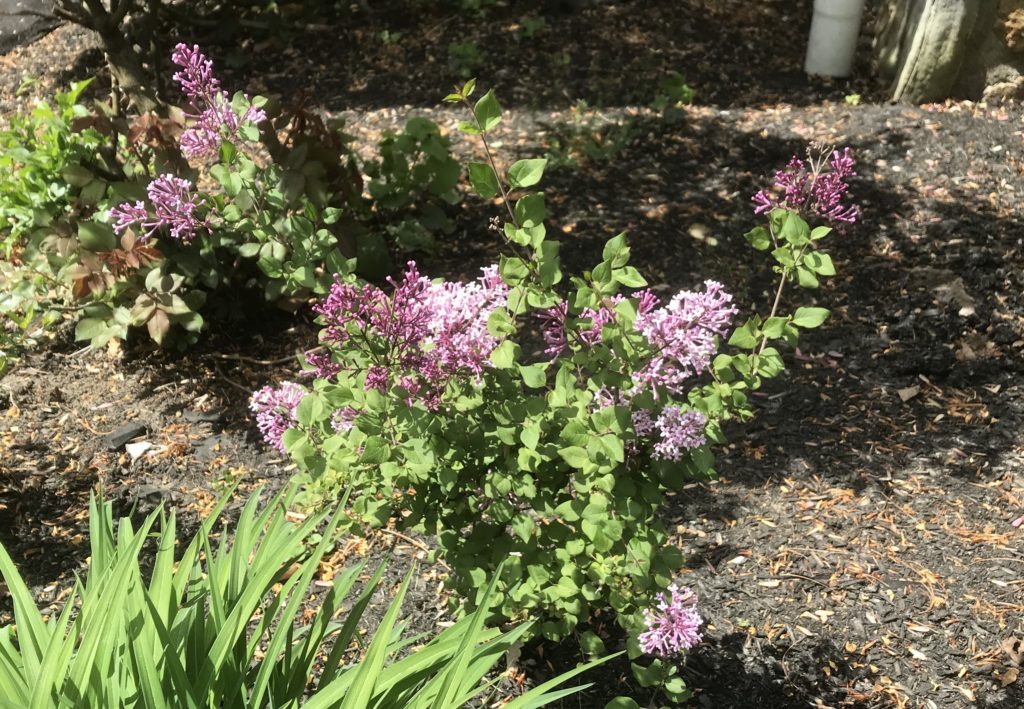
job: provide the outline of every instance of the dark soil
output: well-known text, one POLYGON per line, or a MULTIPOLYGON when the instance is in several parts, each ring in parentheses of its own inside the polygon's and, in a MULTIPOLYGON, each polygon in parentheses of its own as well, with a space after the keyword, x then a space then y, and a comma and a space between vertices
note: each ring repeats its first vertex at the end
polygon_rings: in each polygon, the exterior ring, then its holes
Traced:
MULTIPOLYGON (((505 104, 502 159, 553 152, 544 187, 569 266, 583 268, 595 263, 605 238, 627 229, 636 264, 659 290, 670 292, 716 277, 743 303, 764 313, 770 303, 771 273, 740 236, 755 224, 748 197, 810 140, 851 146, 859 162, 854 192, 863 220, 831 241, 839 277, 804 299, 832 309, 833 317, 787 356, 788 372, 762 391, 754 424, 732 431, 733 444, 720 453, 717 482, 693 484, 675 496, 666 514, 689 561, 680 578, 700 592, 706 639, 681 665, 696 707, 1022 707, 1024 700, 1013 643, 1024 636, 1024 529, 1010 524, 1024 513, 1024 261, 1020 106, 958 102, 920 107, 886 105, 869 81, 808 81, 800 71, 810 2, 600 2, 581 12, 545 11, 546 27, 527 39, 522 18, 541 14, 538 3, 516 3, 467 18, 384 1, 326 18, 295 16, 292 30, 240 37, 220 26, 210 53, 235 74, 227 84, 292 96, 299 86, 323 109, 342 113, 363 145, 414 114, 429 115, 452 133, 460 153, 476 150, 453 135, 458 114, 436 106, 459 72, 448 60, 448 43, 472 41, 485 50, 475 73, 505 104), (670 70, 682 71, 697 93, 696 104, 673 121, 646 107, 659 80, 670 70)), ((97 483, 125 506, 166 501, 196 516, 209 507, 219 486, 239 478, 242 491, 283 484, 290 467, 259 444, 246 409, 248 391, 295 374, 294 353, 312 344, 315 330, 304 321, 247 333, 220 332, 185 356, 152 354, 140 343, 115 352, 84 352, 64 337, 25 358, 0 384, 6 413, 0 421, 0 536, 44 600, 86 557, 84 503, 97 483), (152 447, 137 459, 103 440, 127 424, 139 424, 152 447)), ((437 255, 419 257, 430 275, 465 274, 493 260, 497 247, 486 227, 494 206, 471 201, 437 255)), ((99 67, 85 34, 63 27, 37 44, 18 50, 17 65, 42 77, 40 92, 99 67), (72 46, 57 62, 47 53, 72 46)), ((588 678, 597 685, 565 706, 600 707, 619 693, 650 701, 622 661, 588 678)), ((412 629, 433 629, 445 600, 436 594, 439 570, 425 565, 408 601, 412 629)), ((430 543, 382 533, 346 553, 379 557, 397 547, 392 580, 430 543)), ((533 682, 580 659, 570 644, 525 648, 522 663, 533 682)), ((217 33, 207 28, 183 39, 211 43, 217 33)), ((614 650, 621 640, 611 627, 598 627, 614 650)))

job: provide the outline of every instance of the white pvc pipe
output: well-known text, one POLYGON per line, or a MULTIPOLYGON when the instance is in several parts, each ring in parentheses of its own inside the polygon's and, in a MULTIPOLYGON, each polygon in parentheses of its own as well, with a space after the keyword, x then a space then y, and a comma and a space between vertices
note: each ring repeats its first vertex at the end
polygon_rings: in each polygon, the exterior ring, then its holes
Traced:
POLYGON ((838 77, 845 77, 851 73, 865 0, 814 0, 814 10, 804 68, 808 74, 838 77))

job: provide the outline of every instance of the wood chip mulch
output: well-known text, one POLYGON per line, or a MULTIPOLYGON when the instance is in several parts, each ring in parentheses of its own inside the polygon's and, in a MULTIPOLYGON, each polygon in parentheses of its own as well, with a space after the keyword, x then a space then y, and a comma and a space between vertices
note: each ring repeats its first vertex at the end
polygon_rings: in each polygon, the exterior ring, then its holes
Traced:
MULTIPOLYGON (((508 100, 498 148, 503 160, 557 152, 543 185, 567 263, 573 270, 594 265, 604 239, 627 228, 637 265, 663 293, 692 287, 708 276, 723 281, 741 304, 763 307, 770 297, 771 273, 739 236, 755 224, 748 197, 810 139, 851 146, 859 162, 853 195, 864 211, 860 224, 830 239, 839 277, 803 299, 832 309, 832 318, 787 355, 788 373, 763 388, 754 424, 730 431, 733 442, 719 457, 717 482, 693 483, 672 497, 665 516, 689 562, 680 579, 700 592, 706 638, 681 668, 695 695, 688 706, 716 709, 811 707, 1018 709, 1024 705, 1024 438, 1024 300, 1022 112, 1020 104, 988 105, 959 101, 919 107, 888 105, 861 63, 854 81, 809 81, 801 75, 802 42, 778 37, 781 26, 802 38, 810 18, 810 2, 707 0, 596 3, 580 13, 548 13, 535 42, 522 41, 522 16, 539 13, 540 3, 504 6, 481 18, 393 13, 402 0, 384 0, 371 16, 355 5, 345 20, 274 38, 255 36, 217 44, 207 28, 183 40, 206 43, 234 86, 283 94, 305 84, 323 110, 344 115, 362 150, 414 113, 426 113, 449 131, 462 156, 478 150, 455 135, 456 113, 436 103, 457 76, 446 60, 449 42, 470 38, 489 50, 476 74, 508 100), (671 69, 685 72, 698 94, 680 121, 666 122, 653 112, 641 90, 671 69), (581 146, 619 141, 603 153, 563 149, 573 129, 581 146), (403 33, 397 45, 383 40, 383 31, 403 33)), ((247 486, 284 479, 290 466, 259 448, 245 410, 246 391, 295 372, 291 364, 266 365, 313 343, 309 326, 253 334, 224 333, 185 357, 154 357, 131 345, 122 353, 80 353, 64 338, 28 358, 0 384, 5 390, 0 428, 0 540, 33 565, 35 588, 45 599, 84 557, 82 504, 99 476, 125 502, 162 499, 200 513, 224 479, 239 476, 247 486), (153 447, 133 460, 126 450, 106 451, 104 437, 136 421, 153 447)), ((97 63, 86 34, 65 28, 0 60, 0 112, 19 105, 11 87, 25 70, 38 76, 40 96, 97 63)), ((418 257, 431 275, 465 274, 493 259, 497 249, 485 227, 494 206, 470 201, 436 255, 418 257)), ((428 631, 444 619, 437 569, 425 566, 409 600, 412 628, 428 631)), ((601 706, 619 693, 650 701, 624 662, 606 667, 591 690, 564 706, 601 706)), ((526 647, 517 681, 530 683, 580 659, 570 646, 526 647)), ((386 533, 330 562, 398 550, 394 581, 430 541, 386 533)))

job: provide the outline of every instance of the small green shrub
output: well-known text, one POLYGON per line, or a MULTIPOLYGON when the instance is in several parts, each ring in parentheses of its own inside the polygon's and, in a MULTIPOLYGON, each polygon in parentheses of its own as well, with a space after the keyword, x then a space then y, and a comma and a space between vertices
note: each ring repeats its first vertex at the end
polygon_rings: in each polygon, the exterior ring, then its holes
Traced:
MULTIPOLYGON (((786 283, 811 289, 836 271, 822 245, 831 228, 811 228, 804 217, 852 223, 857 209, 843 203, 853 162, 848 154, 816 155, 810 167, 798 160, 776 175, 783 198, 761 191, 754 202, 768 223, 746 235, 753 248, 769 253, 780 282, 769 313, 732 325, 738 311, 722 284, 706 280, 701 289, 664 297, 650 291, 642 274, 630 264, 630 250, 624 233, 608 240, 595 267, 566 279, 561 269, 559 242, 547 238, 545 194, 531 190, 543 179, 545 159, 524 159, 499 172, 487 137, 503 118, 493 91, 471 104, 472 81, 447 98, 465 104, 470 117, 459 127, 479 139, 486 162, 470 162, 468 176, 479 197, 502 200, 504 224, 493 225, 506 244, 498 263, 469 283, 428 280, 414 264, 388 289, 337 283, 316 309, 322 320, 321 349, 305 358, 315 376, 309 388, 292 383, 256 392, 251 403, 265 439, 294 458, 303 476, 307 504, 334 504, 340 489, 355 489, 351 510, 366 524, 396 523, 437 536, 437 553, 452 569, 446 582, 475 605, 488 581, 498 576, 502 597, 496 611, 509 620, 537 619, 541 634, 561 639, 592 618, 613 614, 630 632, 645 628, 653 599, 671 584, 683 560, 659 514, 668 493, 714 473, 713 445, 724 444, 723 423, 753 417, 749 394, 786 369, 780 347, 795 345, 801 331, 821 326, 829 312, 821 307, 799 307, 789 315, 781 304, 786 283)), ((654 663, 643 674, 678 699, 686 690, 673 665, 654 663)), ((679 593, 679 608, 693 610, 687 595, 679 593)))
POLYGON ((26 343, 34 326, 54 325, 62 316, 60 309, 54 308, 69 270, 77 262, 78 248, 74 235, 76 219, 90 217, 106 194, 108 187, 106 180, 97 176, 98 172, 114 178, 100 151, 107 138, 96 129, 92 114, 79 100, 90 81, 73 83, 69 90, 55 94, 53 104, 41 101, 27 113, 12 115, 7 126, 0 131, 0 373, 26 343))
POLYGON ((469 78, 484 61, 484 57, 480 48, 475 42, 469 41, 461 41, 448 44, 448 52, 449 68, 462 78, 469 78))
POLYGON ((380 141, 378 147, 379 158, 366 161, 362 168, 370 179, 367 185, 373 208, 386 233, 390 234, 396 246, 403 251, 433 251, 435 233, 451 233, 452 223, 440 204, 456 204, 461 199, 457 188, 461 175, 461 165, 451 157, 449 141, 432 121, 422 118, 413 118, 407 122, 402 133, 388 133, 380 141))
POLYGON ((445 208, 457 201, 458 164, 449 156, 449 142, 429 120, 413 118, 401 132, 387 135, 379 142, 379 157, 360 163, 340 125, 299 107, 271 106, 263 99, 223 93, 207 59, 197 49, 178 45, 173 57, 180 70, 175 76, 188 98, 190 108, 165 120, 148 113, 129 124, 90 112, 77 101, 83 85, 58 98, 59 111, 43 104, 27 117, 15 117, 12 128, 0 137, 7 149, 0 162, 9 168, 0 178, 0 234, 7 258, 0 259, 0 314, 6 315, 4 337, 15 340, 36 323, 47 325, 67 317, 76 321, 76 337, 97 347, 142 328, 158 344, 188 345, 196 341, 210 314, 221 319, 239 317, 256 297, 292 310, 326 291, 336 276, 359 275, 379 280, 393 272, 393 253, 432 250, 435 236, 453 228, 445 208))
POLYGON ((682 108, 692 102, 695 94, 694 90, 687 84, 684 76, 678 72, 672 70, 659 84, 658 91, 652 104, 653 108, 662 113, 664 118, 669 121, 678 121, 682 115, 682 108))
MULTIPOLYGON (((402 638, 399 614, 413 571, 408 574, 375 633, 364 642, 356 631, 386 568, 381 564, 357 595, 352 593, 364 571, 365 561, 332 578, 328 591, 317 600, 310 595, 324 555, 336 545, 341 515, 311 517, 296 526, 286 516, 291 494, 279 494, 259 510, 257 493, 247 502, 235 526, 215 534, 212 529, 229 496, 225 496, 191 542, 178 554, 175 515, 156 510, 136 529, 127 518, 114 523, 110 503, 91 502, 89 568, 57 616, 41 613, 7 552, 0 545, 0 571, 14 604, 14 624, 0 627, 0 706, 9 709, 73 707, 157 707, 197 709, 205 707, 266 707, 353 708, 459 707, 490 688, 483 678, 528 629, 526 625, 504 633, 484 627, 486 609, 494 595, 494 583, 487 587, 483 609, 433 637, 402 638), (298 620, 308 603, 318 603, 318 611, 308 625, 298 620), (157 546, 151 566, 142 563, 149 539, 157 546), (359 660, 346 658, 353 640, 360 643, 359 660)), ((538 707, 583 687, 551 691, 596 662, 546 683, 505 706, 538 707)))
POLYGON ((630 117, 610 118, 590 107, 586 100, 580 100, 570 109, 571 121, 551 125, 547 133, 547 157, 554 166, 586 166, 607 163, 619 156, 638 138, 640 132, 635 119, 630 117))

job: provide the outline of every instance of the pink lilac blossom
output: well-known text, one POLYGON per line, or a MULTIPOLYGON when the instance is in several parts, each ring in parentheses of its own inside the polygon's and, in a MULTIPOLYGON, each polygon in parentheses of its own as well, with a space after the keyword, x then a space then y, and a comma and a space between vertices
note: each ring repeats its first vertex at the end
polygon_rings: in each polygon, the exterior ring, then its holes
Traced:
POLYGON ((349 406, 347 406, 336 410, 332 415, 331 420, 331 426, 333 431, 340 433, 350 431, 354 426, 355 419, 359 416, 359 410, 349 406))
POLYGON ((842 203, 849 189, 848 180, 855 175, 854 164, 849 148, 845 148, 842 153, 834 149, 829 158, 827 150, 820 149, 816 155, 809 151, 807 162, 794 156, 785 168, 776 172, 774 180, 774 193, 782 192, 782 198, 763 190, 754 195, 755 213, 760 214, 779 207, 817 215, 829 222, 853 224, 859 216, 859 207, 842 203))
POLYGON ((146 189, 153 211, 152 217, 144 202, 124 203, 113 208, 109 213, 114 220, 114 228, 118 235, 137 223, 144 232, 140 235, 140 242, 148 241, 157 230, 164 227, 169 228, 170 236, 185 242, 191 241, 201 229, 208 228, 208 223, 205 217, 201 219, 196 213, 197 209, 205 206, 205 201, 192 188, 192 183, 188 180, 168 174, 163 174, 152 181, 146 189))
POLYGON ((307 392, 304 388, 292 382, 284 381, 277 387, 266 386, 255 392, 250 399, 250 410, 254 412, 258 428, 266 442, 283 454, 286 453, 283 441, 285 431, 297 424, 296 413, 299 404, 307 392))
POLYGON ((540 313, 542 336, 546 346, 544 352, 553 359, 558 357, 568 346, 568 339, 566 325, 568 314, 568 304, 565 300, 556 305, 540 313))
MULTIPOLYGON (((486 330, 488 318, 495 309, 506 306, 508 290, 493 266, 484 269, 480 278, 470 283, 434 283, 420 275, 414 262, 410 262, 401 282, 388 279, 394 289, 389 294, 372 285, 357 286, 337 281, 325 299, 313 309, 323 318, 322 342, 337 353, 355 345, 374 362, 367 370, 365 388, 386 391, 392 381, 396 381, 413 397, 432 408, 440 406, 440 396, 451 379, 479 376, 489 364, 489 356, 500 341, 486 330)), ((311 362, 317 369, 317 376, 336 374, 338 365, 327 356, 311 362)))
MULTIPOLYGON (((575 337, 583 346, 592 347, 601 342, 603 327, 616 321, 617 314, 615 306, 624 301, 625 297, 621 295, 615 295, 608 299, 599 309, 583 308, 578 318, 580 322, 575 332, 575 337)), ((568 346, 568 304, 564 301, 538 314, 542 322, 542 335, 546 344, 545 353, 556 359, 568 346)), ((649 289, 635 293, 632 297, 638 300, 637 307, 638 315, 650 312, 660 301, 649 289)))
POLYGON ((193 101, 211 102, 216 95, 220 94, 221 90, 220 81, 213 75, 213 62, 205 57, 198 46, 189 47, 183 43, 178 43, 172 53, 172 62, 183 69, 172 74, 173 80, 179 84, 186 95, 193 101))
POLYGON ((650 436, 655 430, 655 421, 650 411, 643 409, 636 409, 631 412, 631 419, 634 433, 637 438, 645 438, 650 436))
POLYGON ((731 305, 732 299, 719 282, 707 280, 704 293, 685 291, 676 294, 666 306, 638 312, 635 326, 645 337, 655 350, 649 361, 636 374, 639 385, 651 387, 657 394, 657 386, 676 394, 682 393, 687 380, 701 373, 708 367, 715 350, 715 337, 724 335, 737 309, 731 305))
POLYGON ((580 315, 581 320, 589 320, 591 325, 587 326, 581 323, 582 327, 577 331, 577 335, 584 344, 591 347, 601 342, 603 328, 607 325, 615 322, 617 314, 614 307, 626 299, 620 295, 614 295, 601 305, 599 309, 584 308, 580 315))
POLYGON ((304 375, 322 379, 332 379, 338 375, 343 369, 341 365, 333 361, 331 353, 325 350, 312 350, 305 353, 305 361, 312 368, 304 373, 304 375))
POLYGON ((638 636, 640 647, 643 652, 665 658, 677 655, 692 648, 702 640, 702 635, 699 631, 702 620, 696 608, 697 600, 696 594, 688 588, 680 588, 675 584, 669 587, 669 597, 662 593, 658 594, 655 609, 645 609, 644 617, 647 630, 638 636))
POLYGON ((448 282, 430 285, 426 292, 423 306, 429 313, 427 325, 428 335, 424 343, 431 356, 432 366, 439 367, 442 371, 468 373, 479 376, 488 364, 490 354, 500 341, 487 330, 487 320, 494 310, 505 306, 509 290, 500 277, 496 266, 483 268, 483 275, 475 282, 468 283, 448 282))
POLYGON ((179 143, 183 152, 189 158, 205 158, 215 155, 225 137, 236 141, 240 127, 246 122, 259 123, 266 119, 265 112, 251 104, 242 116, 238 116, 232 108, 228 93, 222 90, 219 80, 214 76, 212 62, 203 55, 197 45, 191 47, 179 42, 172 54, 172 62, 182 68, 172 76, 191 101, 194 112, 186 114, 194 123, 182 133, 179 143))
POLYGON ((678 406, 666 406, 653 424, 659 433, 659 441, 655 444, 652 457, 656 459, 679 461, 688 449, 700 447, 706 443, 706 438, 704 434, 706 419, 701 413, 694 411, 682 411, 678 406))

